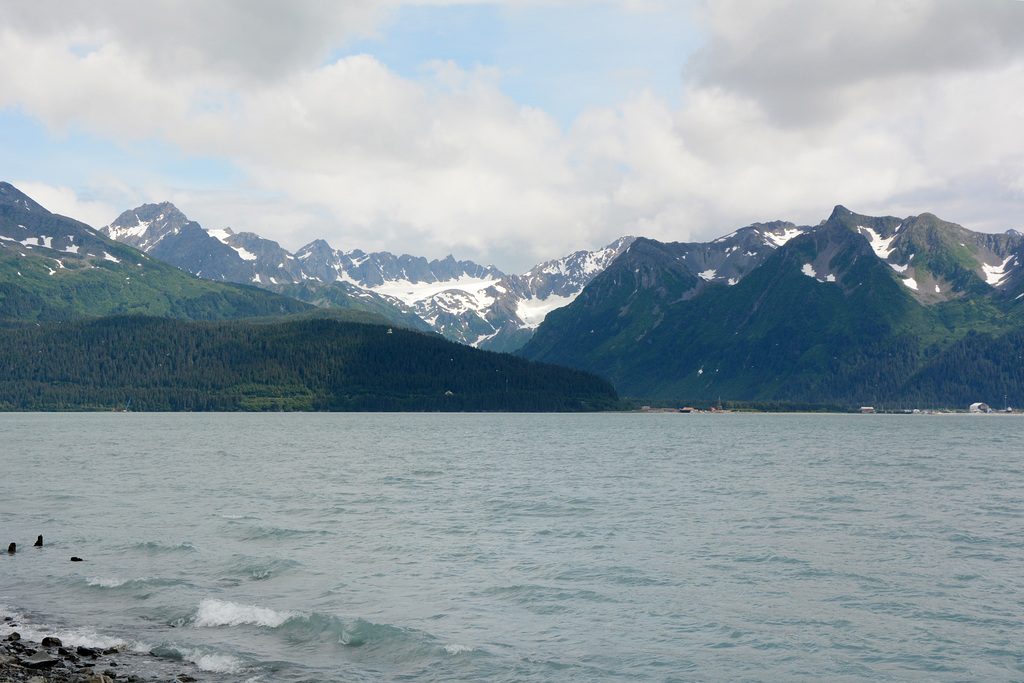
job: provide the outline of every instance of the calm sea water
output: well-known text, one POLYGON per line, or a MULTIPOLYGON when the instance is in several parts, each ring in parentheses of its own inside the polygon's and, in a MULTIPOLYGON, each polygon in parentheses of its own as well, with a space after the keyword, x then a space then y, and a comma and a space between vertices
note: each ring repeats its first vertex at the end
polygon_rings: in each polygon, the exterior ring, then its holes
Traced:
POLYGON ((1013 416, 755 415, 555 415, 141 414, 0 414, 0 543, 18 542, 17 554, 0 553, 0 616, 12 616, 24 636, 58 634, 69 644, 101 645, 154 653, 153 671, 170 663, 205 681, 499 680, 538 681, 1024 680, 1024 420, 1013 416), (29 547, 40 533, 45 547, 29 547))

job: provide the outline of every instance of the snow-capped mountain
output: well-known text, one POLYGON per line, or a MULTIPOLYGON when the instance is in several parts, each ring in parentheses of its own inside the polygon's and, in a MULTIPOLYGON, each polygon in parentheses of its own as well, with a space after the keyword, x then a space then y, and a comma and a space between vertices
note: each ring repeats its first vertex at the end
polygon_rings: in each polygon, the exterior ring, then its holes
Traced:
MULTIPOLYGON (((37 248, 45 249, 45 253, 64 254, 81 259, 88 257, 119 264, 125 256, 116 249, 111 249, 111 244, 90 227, 75 220, 53 214, 9 183, 0 182, 0 242, 5 242, 0 247, 20 245, 22 251, 37 248)), ((58 256, 53 262, 53 267, 47 266, 49 270, 66 268, 58 256)))
POLYGON ((509 351, 521 346, 549 311, 567 304, 633 240, 625 237, 598 251, 580 251, 565 257, 540 264, 523 275, 507 275, 492 266, 480 266, 470 261, 457 261, 452 257, 431 261, 406 255, 398 257, 386 252, 368 254, 358 250, 347 252, 332 250, 326 242, 318 240, 299 250, 295 256, 310 276, 322 281, 338 280, 351 283, 409 307, 441 334, 482 348, 509 351))
POLYGON ((777 221, 769 223, 756 223, 740 229, 707 243, 685 243, 680 245, 678 258, 681 264, 704 281, 734 285, 764 261, 766 257, 791 239, 807 232, 810 228, 797 226, 788 222, 777 221))
POLYGON ((185 217, 174 205, 166 203, 144 205, 124 213, 101 232, 204 278, 250 284, 322 304, 336 301, 322 292, 324 286, 344 291, 348 299, 364 305, 371 298, 375 312, 387 315, 383 308, 390 305, 399 317, 413 314, 447 338, 491 350, 511 351, 523 344, 550 310, 566 305, 633 240, 627 236, 596 252, 582 251, 538 265, 523 275, 508 275, 495 268, 449 257, 433 261, 409 255, 336 250, 323 240, 316 240, 291 254, 277 243, 248 232, 234 232, 231 228, 207 230, 185 217))
POLYGON ((72 320, 89 317, 131 314, 168 317, 187 320, 211 320, 287 314, 309 311, 312 307, 295 299, 229 283, 212 282, 194 276, 129 246, 111 239, 84 223, 51 212, 8 183, 0 181, 0 318, 42 321, 72 320))
POLYGON ((189 219, 170 202, 147 204, 122 213, 114 222, 99 230, 115 240, 127 244, 203 278, 249 284, 274 284, 301 281, 301 269, 294 264, 294 257, 275 242, 263 239, 252 233, 235 233, 230 229, 208 231, 189 219))
POLYGON ((900 280, 922 304, 935 304, 973 294, 986 294, 992 289, 1007 295, 1020 296, 1024 289, 1024 244, 1018 231, 1010 230, 1003 234, 977 233, 939 219, 930 213, 905 219, 883 218, 872 221, 858 220, 855 214, 849 214, 849 222, 856 231, 867 239, 876 255, 896 272, 900 280))
POLYGON ((828 219, 814 227, 780 223, 751 225, 707 244, 662 243, 640 237, 567 306, 547 319, 518 353, 530 359, 589 370, 610 379, 622 394, 640 397, 712 400, 719 396, 750 400, 876 404, 907 400, 966 405, 978 391, 1000 392, 1020 375, 1024 306, 1024 237, 1013 231, 1002 234, 977 233, 927 214, 902 218, 858 215, 838 205, 828 219))

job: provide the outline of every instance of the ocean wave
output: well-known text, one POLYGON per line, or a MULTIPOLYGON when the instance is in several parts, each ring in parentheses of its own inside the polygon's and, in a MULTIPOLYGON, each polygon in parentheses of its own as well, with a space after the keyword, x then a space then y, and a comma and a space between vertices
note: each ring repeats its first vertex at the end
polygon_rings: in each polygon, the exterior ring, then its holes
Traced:
POLYGON ((272 609, 208 598, 201 601, 196 615, 192 622, 194 627, 201 628, 227 626, 236 626, 247 624, 265 627, 276 628, 299 614, 295 612, 278 612, 272 609))
POLYGON ((168 545, 152 541, 135 544, 132 548, 135 550, 151 554, 177 553, 180 552, 198 552, 193 544, 187 542, 176 545, 168 545))
POLYGON ((90 577, 86 579, 87 585, 93 586, 97 586, 105 588, 115 588, 120 587, 134 580, 132 579, 108 578, 94 577, 90 577))
POLYGON ((242 671, 249 667, 249 663, 239 657, 197 647, 180 646, 175 644, 157 646, 149 650, 150 654, 157 657, 192 663, 201 670, 212 673, 234 674, 242 671))
POLYGON ((264 541, 268 540, 277 541, 291 538, 324 537, 333 536, 332 532, 314 529, 299 529, 262 525, 248 524, 244 521, 231 520, 228 525, 238 525, 231 533, 240 540, 251 541, 264 541))
POLYGON ((123 589, 128 590, 132 589, 161 587, 185 585, 192 585, 186 581, 179 579, 172 579, 152 576, 148 577, 129 578, 92 576, 84 579, 86 585, 94 588, 105 589, 123 589))
POLYGON ((235 555, 227 568, 231 574, 257 581, 264 580, 282 575, 301 565, 298 561, 290 559, 273 559, 255 558, 243 555, 235 555))
POLYGON ((388 624, 374 623, 361 618, 344 618, 316 613, 310 613, 289 620, 276 632, 292 643, 307 645, 314 643, 323 648, 334 646, 349 652, 345 656, 355 661, 367 661, 379 665, 385 663, 399 664, 405 667, 417 663, 426 670, 432 670, 451 657, 487 658, 487 654, 465 643, 441 639, 425 631, 388 624))
POLYGON ((443 657, 477 652, 476 648, 462 643, 446 642, 428 633, 393 625, 373 623, 358 617, 348 619, 316 612, 280 611, 255 605, 247 605, 209 598, 202 601, 191 623, 196 628, 252 626, 267 629, 291 644, 336 646, 346 649, 355 648, 369 656, 400 660, 426 659, 439 662, 443 657))

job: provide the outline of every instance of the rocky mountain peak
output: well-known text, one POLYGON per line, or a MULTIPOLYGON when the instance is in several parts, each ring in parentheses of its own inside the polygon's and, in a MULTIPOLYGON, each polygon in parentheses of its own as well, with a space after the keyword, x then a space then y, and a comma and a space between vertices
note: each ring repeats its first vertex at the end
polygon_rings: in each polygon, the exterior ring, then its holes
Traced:
POLYGON ((12 185, 6 182, 0 182, 0 206, 9 206, 28 211, 33 211, 45 213, 50 213, 46 209, 12 185))

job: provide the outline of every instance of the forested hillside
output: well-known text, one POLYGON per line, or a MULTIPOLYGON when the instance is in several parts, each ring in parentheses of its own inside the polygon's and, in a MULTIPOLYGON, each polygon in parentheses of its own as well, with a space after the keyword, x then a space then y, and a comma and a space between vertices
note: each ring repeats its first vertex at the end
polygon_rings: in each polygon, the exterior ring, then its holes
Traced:
POLYGON ((85 321, 12 324, 0 329, 0 410, 119 410, 125 408, 150 411, 261 410, 402 411, 572 411, 610 409, 619 404, 611 384, 589 373, 524 360, 510 355, 481 351, 410 330, 324 319, 309 319, 270 323, 244 322, 186 322, 161 318, 124 316, 85 321))

